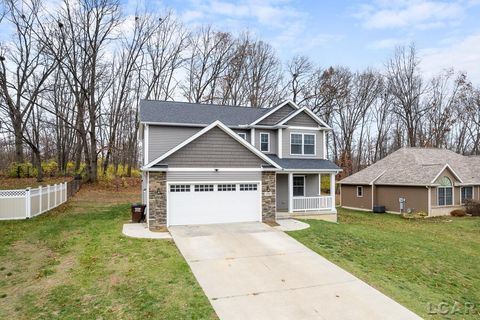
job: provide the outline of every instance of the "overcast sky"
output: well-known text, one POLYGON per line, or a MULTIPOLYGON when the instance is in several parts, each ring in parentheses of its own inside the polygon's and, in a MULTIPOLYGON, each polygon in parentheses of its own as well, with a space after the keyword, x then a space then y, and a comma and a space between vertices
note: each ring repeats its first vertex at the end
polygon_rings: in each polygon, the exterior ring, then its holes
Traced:
MULTIPOLYGON (((370 66, 381 69, 385 61, 392 53, 395 46, 415 42, 422 59, 422 69, 428 76, 437 73, 443 68, 452 66, 457 70, 466 71, 474 84, 480 84, 480 0, 452 1, 394 0, 362 1, 335 1, 251 0, 236 1, 220 0, 167 0, 161 1, 147 0, 147 7, 164 7, 173 9, 189 25, 209 23, 223 30, 235 32, 246 30, 271 43, 276 49, 280 57, 285 61, 294 54, 308 55, 321 66, 340 65, 347 65, 357 70, 370 66)), ((137 0, 129 0, 126 6, 132 8, 137 0)))

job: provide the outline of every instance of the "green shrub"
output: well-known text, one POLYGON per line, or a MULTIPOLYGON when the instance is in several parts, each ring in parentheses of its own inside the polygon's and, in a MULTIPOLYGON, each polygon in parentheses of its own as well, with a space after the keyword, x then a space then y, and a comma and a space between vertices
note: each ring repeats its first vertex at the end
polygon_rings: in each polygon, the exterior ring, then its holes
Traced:
POLYGON ((36 177, 37 173, 37 170, 33 167, 31 163, 27 162, 22 163, 12 162, 8 167, 6 171, 7 176, 13 178, 17 177, 21 178, 30 177, 36 177))
POLYGON ((50 161, 42 162, 42 169, 44 173, 45 176, 54 177, 58 175, 58 167, 59 167, 57 162, 53 160, 48 160, 50 161))

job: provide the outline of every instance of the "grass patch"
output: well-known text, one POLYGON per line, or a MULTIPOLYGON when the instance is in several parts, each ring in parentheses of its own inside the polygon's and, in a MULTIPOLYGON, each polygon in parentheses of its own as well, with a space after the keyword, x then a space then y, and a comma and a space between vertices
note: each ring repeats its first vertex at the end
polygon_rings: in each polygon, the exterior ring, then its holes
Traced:
POLYGON ((192 274, 187 264, 171 240, 132 239, 121 235, 122 224, 129 220, 129 201, 134 202, 138 197, 138 191, 123 190, 119 192, 105 191, 98 187, 86 186, 68 204, 54 211, 30 220, 0 222, 0 319, 216 319, 214 311, 192 274))
POLYGON ((444 316, 431 314, 441 302, 447 305, 442 310, 451 309, 455 304, 459 313, 445 318, 451 319, 478 319, 480 312, 480 218, 442 218, 415 220, 406 220, 391 214, 377 215, 370 213, 339 209, 339 225, 317 220, 308 220, 311 228, 299 231, 289 232, 289 234, 310 248, 337 264, 425 318, 444 318, 444 316))

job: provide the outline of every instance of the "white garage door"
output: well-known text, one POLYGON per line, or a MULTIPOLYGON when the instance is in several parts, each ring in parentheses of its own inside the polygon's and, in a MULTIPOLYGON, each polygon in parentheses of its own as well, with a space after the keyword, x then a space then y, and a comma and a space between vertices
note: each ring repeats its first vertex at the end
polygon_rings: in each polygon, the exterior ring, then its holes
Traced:
POLYGON ((226 183, 216 183, 192 184, 188 183, 174 184, 169 184, 168 189, 168 225, 203 224, 227 223, 255 221, 261 221, 261 191, 259 182, 251 183, 226 183))

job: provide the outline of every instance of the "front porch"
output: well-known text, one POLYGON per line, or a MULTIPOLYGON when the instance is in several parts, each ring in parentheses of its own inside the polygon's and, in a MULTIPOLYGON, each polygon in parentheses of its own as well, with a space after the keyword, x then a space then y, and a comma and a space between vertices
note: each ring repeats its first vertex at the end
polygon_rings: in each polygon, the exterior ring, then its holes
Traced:
POLYGON ((336 172, 320 173, 298 172, 288 172, 286 173, 278 173, 276 176, 276 195, 277 219, 284 219, 294 217, 318 217, 323 216, 330 221, 332 220, 336 221, 335 194, 335 176, 336 172), (325 182, 322 191, 322 177, 327 176, 328 185, 325 182))

